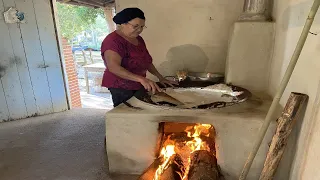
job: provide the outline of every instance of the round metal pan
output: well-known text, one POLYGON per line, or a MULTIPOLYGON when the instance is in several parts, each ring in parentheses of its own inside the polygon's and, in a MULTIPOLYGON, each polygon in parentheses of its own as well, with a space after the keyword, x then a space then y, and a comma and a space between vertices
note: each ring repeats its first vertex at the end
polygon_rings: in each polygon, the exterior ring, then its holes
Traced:
POLYGON ((188 73, 187 77, 192 81, 207 81, 216 82, 220 82, 224 79, 224 75, 215 73, 203 72, 191 72, 189 73, 188 73))

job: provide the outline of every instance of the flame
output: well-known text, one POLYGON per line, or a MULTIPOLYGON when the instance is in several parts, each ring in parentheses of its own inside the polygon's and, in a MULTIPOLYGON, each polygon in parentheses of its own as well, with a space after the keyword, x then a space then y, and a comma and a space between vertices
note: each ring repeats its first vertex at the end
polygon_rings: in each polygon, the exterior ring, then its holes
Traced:
POLYGON ((173 145, 167 145, 166 147, 162 148, 160 156, 163 156, 164 160, 164 162, 160 165, 159 166, 157 170, 156 171, 155 175, 154 180, 159 180, 161 175, 166 170, 170 164, 170 160, 171 156, 174 156, 172 155, 176 154, 174 150, 175 146, 173 145))
POLYGON ((192 139, 194 140, 186 142, 186 145, 190 148, 192 152, 191 153, 198 150, 207 150, 207 148, 208 148, 206 143, 201 140, 200 136, 203 135, 207 137, 209 137, 210 136, 209 131, 212 126, 209 124, 196 124, 198 125, 194 126, 194 131, 196 131, 192 134, 189 130, 189 133, 188 131, 186 136, 194 138, 192 139))
MULTIPOLYGON (((202 136, 210 137, 210 131, 212 127, 212 125, 208 124, 197 124, 194 126, 188 126, 185 130, 186 134, 187 132, 187 137, 192 138, 192 140, 184 142, 184 144, 188 149, 187 148, 188 154, 188 156, 186 164, 184 165, 185 169, 183 171, 182 180, 187 180, 188 175, 190 168, 191 161, 191 157, 190 157, 193 152, 200 150, 205 150, 210 151, 210 148, 209 148, 207 143, 201 139, 201 135, 202 136)), ((162 157, 164 161, 157 169, 153 180, 160 180, 160 177, 163 173, 169 166, 172 162, 170 162, 171 157, 175 154, 176 154, 175 149, 176 145, 171 145, 175 143, 168 139, 163 143, 168 145, 162 148, 161 152, 160 157, 162 157)))
MULTIPOLYGON (((193 140, 186 142, 186 145, 190 148, 191 152, 190 154, 198 150, 210 150, 208 146, 200 137, 202 135, 209 137, 210 135, 210 131, 209 131, 212 126, 213 125, 207 124, 198 124, 193 127, 194 131, 193 135, 190 131, 187 132, 187 136, 193 138, 193 140)), ((182 180, 187 180, 187 178, 189 173, 191 162, 191 158, 189 155, 188 160, 188 166, 186 166, 182 180)))

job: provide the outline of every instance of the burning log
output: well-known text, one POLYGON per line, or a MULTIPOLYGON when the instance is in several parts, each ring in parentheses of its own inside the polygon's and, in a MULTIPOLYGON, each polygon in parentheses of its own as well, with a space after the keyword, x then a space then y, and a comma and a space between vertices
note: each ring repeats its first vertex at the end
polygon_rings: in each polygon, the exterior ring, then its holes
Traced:
POLYGON ((160 180, 180 180, 182 177, 182 166, 183 166, 181 158, 177 154, 173 156, 172 157, 172 162, 169 166, 163 173, 160 177, 160 180))
MULTIPOLYGON (((170 159, 170 163, 169 165, 160 176, 159 180, 180 180, 182 175, 182 167, 183 165, 180 156, 175 154, 170 159)), ((153 180, 155 177, 156 172, 160 164, 164 163, 161 161, 164 161, 159 159, 161 158, 158 158, 150 165, 138 179, 139 180, 153 180)))
POLYGON ((175 175, 174 169, 172 165, 172 163, 164 172, 160 177, 160 180, 176 180, 175 175))
POLYGON ((209 124, 192 124, 184 123, 179 125, 168 123, 161 123, 159 127, 159 133, 157 141, 156 149, 158 149, 155 154, 159 158, 154 161, 138 179, 139 180, 205 180, 218 180, 220 176, 220 172, 218 168, 217 161, 215 157, 215 145, 214 141, 215 133, 213 126, 209 124))
POLYGON ((291 94, 283 111, 281 116, 278 120, 278 125, 274 136, 273 136, 271 144, 264 165, 260 178, 260 180, 272 180, 274 176, 283 154, 288 140, 288 138, 292 130, 294 124, 297 119, 302 108, 304 103, 308 96, 304 94, 295 93, 291 93, 291 94))
POLYGON ((220 178, 220 172, 219 168, 217 164, 217 160, 215 156, 209 152, 205 150, 198 150, 200 151, 195 151, 191 156, 191 160, 190 169, 188 175, 188 180, 219 180, 220 178))
POLYGON ((153 180, 153 179, 155 175, 155 173, 161 163, 162 163, 160 158, 157 158, 143 173, 138 179, 139 180, 153 180))

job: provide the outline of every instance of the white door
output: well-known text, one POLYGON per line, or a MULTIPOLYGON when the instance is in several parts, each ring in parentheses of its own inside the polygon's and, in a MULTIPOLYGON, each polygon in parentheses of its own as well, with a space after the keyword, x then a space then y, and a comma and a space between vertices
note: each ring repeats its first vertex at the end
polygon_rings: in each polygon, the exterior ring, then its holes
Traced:
POLYGON ((10 120, 63 111, 68 109, 65 87, 62 70, 52 12, 52 8, 50 0, 3 0, 3 3, 0 3, 0 14, 12 7, 15 7, 25 15, 26 23, 20 24, 6 24, 2 16, 0 16, 0 108, 0 121, 10 120))

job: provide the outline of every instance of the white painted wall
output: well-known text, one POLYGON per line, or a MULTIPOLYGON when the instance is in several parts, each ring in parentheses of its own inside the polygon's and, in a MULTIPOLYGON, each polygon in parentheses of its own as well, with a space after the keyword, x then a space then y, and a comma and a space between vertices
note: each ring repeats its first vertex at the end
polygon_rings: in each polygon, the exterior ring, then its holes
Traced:
MULTIPOLYGON (((299 137, 296 145, 296 149, 291 149, 296 152, 295 158, 291 170, 291 179, 294 180, 298 179, 305 180, 311 180, 320 179, 320 173, 319 169, 320 161, 320 121, 319 108, 320 100, 318 96, 320 95, 320 12, 318 12, 314 24, 310 31, 319 35, 309 35, 301 55, 288 86, 281 100, 281 105, 284 106, 289 96, 290 92, 294 91, 304 93, 309 95, 309 100, 304 119, 296 126, 299 137)), ((273 16, 276 22, 276 32, 274 53, 271 68, 269 87, 269 93, 274 95, 289 62, 292 54, 301 32, 308 13, 313 2, 313 0, 280 0, 274 2, 274 9, 273 16)))
POLYGON ((228 41, 231 29, 234 23, 238 18, 242 11, 244 0, 163 0, 116 0, 116 12, 128 7, 139 7, 145 12, 147 29, 145 29, 142 35, 153 58, 155 66, 158 67, 162 74, 167 75, 174 75, 176 70, 186 68, 192 71, 224 72, 226 60, 228 41))
POLYGON ((235 22, 232 34, 230 37, 230 40, 227 60, 226 65, 226 71, 225 75, 226 83, 231 83, 238 86, 248 89, 252 92, 259 92, 266 93, 268 88, 268 81, 270 69, 271 56, 273 48, 274 40, 274 22, 235 22))
POLYGON ((50 0, 35 0, 31 1, 15 0, 0 0, 0 56, 0 122, 3 121, 22 118, 30 116, 39 115, 62 111, 68 109, 62 71, 53 19, 52 10, 50 0), (3 14, 10 7, 15 7, 20 11, 25 13, 26 24, 5 24, 3 14))

